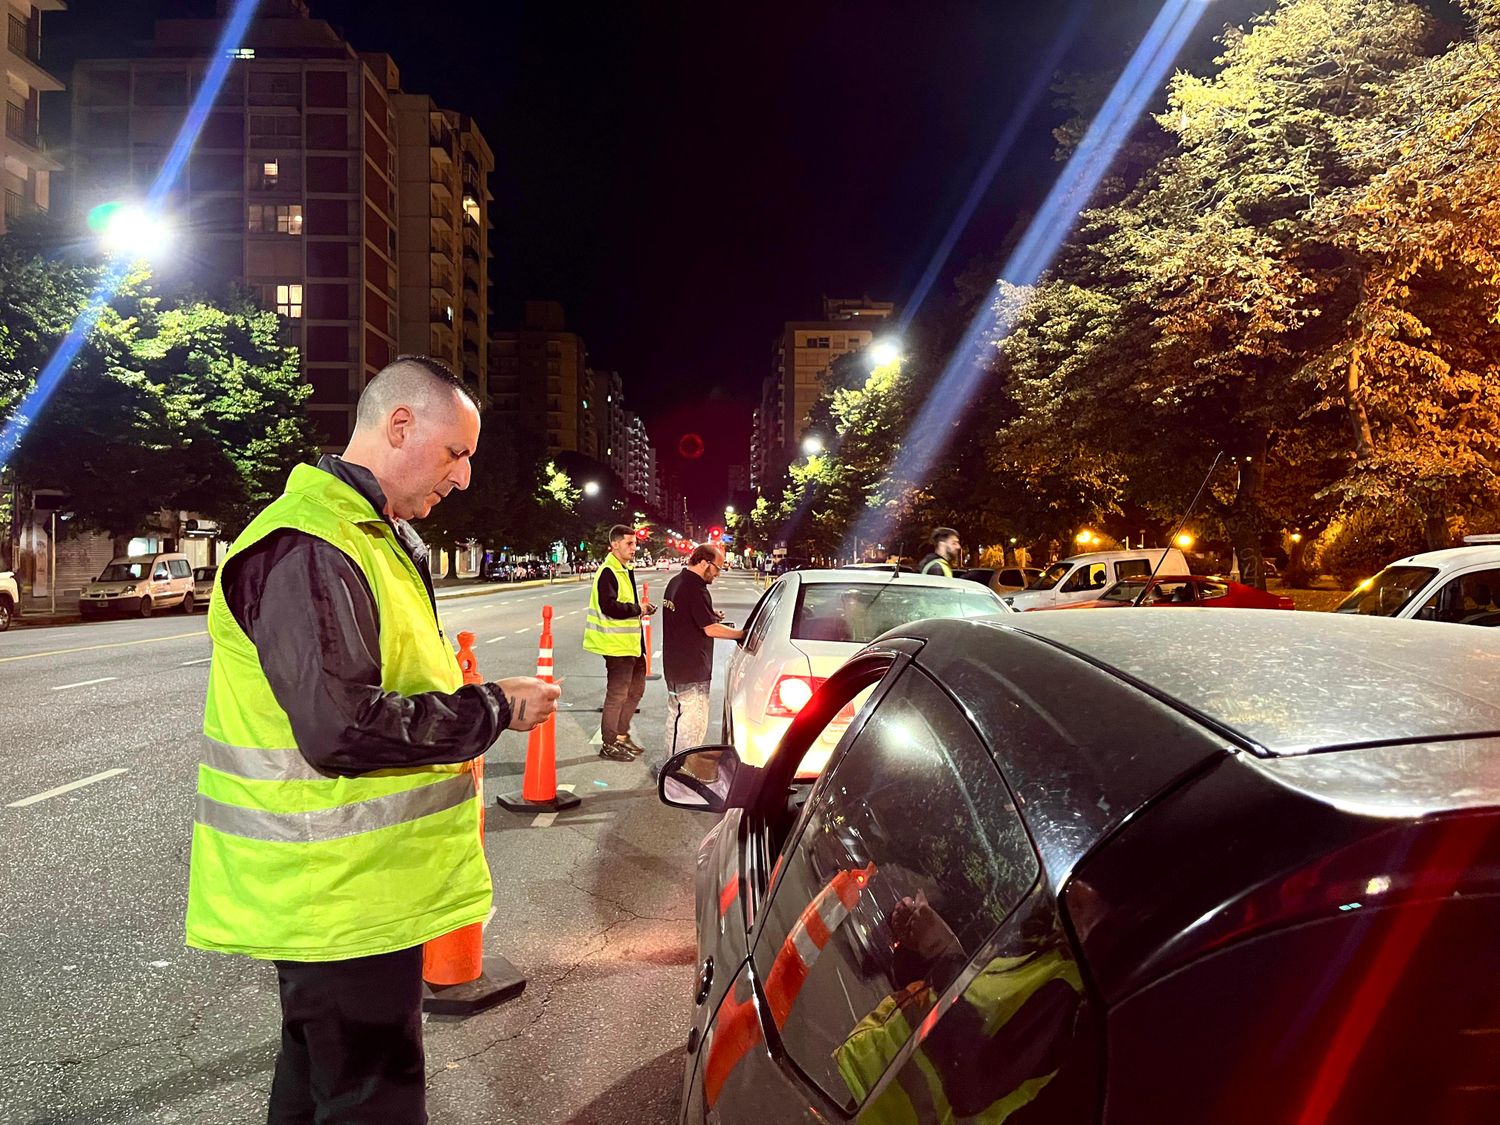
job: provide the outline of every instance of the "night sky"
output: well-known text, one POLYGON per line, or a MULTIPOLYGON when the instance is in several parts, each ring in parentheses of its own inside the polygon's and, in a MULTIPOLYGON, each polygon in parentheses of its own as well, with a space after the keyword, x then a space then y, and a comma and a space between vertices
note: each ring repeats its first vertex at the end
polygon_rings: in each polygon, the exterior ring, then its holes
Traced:
MULTIPOLYGON (((525 297, 560 299, 598 366, 621 371, 628 405, 643 415, 669 470, 682 474, 693 510, 711 514, 726 500, 725 468, 748 461, 750 418, 781 322, 819 317, 821 296, 868 296, 904 304, 1066 14, 1066 0, 767 2, 754 5, 640 3, 312 0, 311 8, 361 50, 389 52, 401 71, 403 87, 476 116, 495 153, 495 326, 514 326, 525 297), (701 433, 706 456, 691 467, 674 453, 681 434, 701 433)), ((1019 216, 1038 205, 1057 171, 1050 130, 1065 116, 1047 97, 965 233, 938 289, 980 254, 992 255, 1019 216)), ((74 58, 129 53, 126 43, 148 37, 153 16, 212 14, 213 0, 70 0, 70 10, 44 16, 44 63, 65 78, 74 58)), ((1070 69, 1118 69, 1158 8, 1153 0, 1083 0, 1093 11, 1065 64, 1070 69)), ((1262 5, 1239 0, 1215 5, 1205 33, 1262 5)), ((44 134, 58 138, 67 128, 54 99, 44 107, 44 134)))

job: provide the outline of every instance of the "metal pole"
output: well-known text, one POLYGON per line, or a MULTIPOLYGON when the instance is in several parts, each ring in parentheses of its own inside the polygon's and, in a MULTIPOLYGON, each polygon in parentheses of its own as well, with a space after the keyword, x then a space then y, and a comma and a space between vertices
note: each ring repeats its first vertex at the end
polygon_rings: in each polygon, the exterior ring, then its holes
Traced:
POLYGON ((56 610, 57 567, 56 560, 56 532, 57 518, 55 507, 51 514, 51 526, 49 540, 50 559, 49 580, 50 604, 50 613, 55 616, 56 610))

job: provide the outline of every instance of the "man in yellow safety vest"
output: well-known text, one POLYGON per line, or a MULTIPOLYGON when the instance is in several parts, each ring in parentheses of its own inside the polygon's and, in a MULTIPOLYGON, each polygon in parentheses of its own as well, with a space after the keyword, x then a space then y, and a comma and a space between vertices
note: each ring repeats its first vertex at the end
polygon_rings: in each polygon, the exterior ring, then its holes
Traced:
POLYGON ((492 898, 482 846, 475 781, 468 767, 506 729, 527 730, 555 711, 559 688, 528 676, 465 686, 439 619, 425 547, 407 521, 423 517, 452 490, 466 488, 481 424, 475 403, 461 382, 436 360, 403 355, 375 376, 360 396, 355 429, 343 456, 295 467, 283 493, 251 522, 220 565, 207 623, 213 644, 190 872, 186 941, 193 947, 275 961, 284 1023, 271 1091, 270 1122, 426 1122, 421 1006, 422 943, 486 918, 492 898))
POLYGON ((633 761, 644 749, 630 737, 630 724, 644 692, 646 672, 641 621, 655 612, 655 605, 639 602, 635 586, 633 562, 636 550, 636 537, 632 528, 617 524, 610 529, 610 549, 594 578, 583 638, 584 650, 604 657, 607 677, 601 721, 601 757, 618 761, 633 761))

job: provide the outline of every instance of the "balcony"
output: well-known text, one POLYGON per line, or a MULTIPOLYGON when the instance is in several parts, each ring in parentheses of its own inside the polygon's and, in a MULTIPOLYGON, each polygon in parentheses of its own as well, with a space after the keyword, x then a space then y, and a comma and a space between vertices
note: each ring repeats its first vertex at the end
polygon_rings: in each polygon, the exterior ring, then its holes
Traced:
POLYGON ((6 69, 34 90, 53 92, 60 91, 65 88, 62 82, 39 65, 39 52, 30 32, 28 23, 11 15, 8 34, 6 69))
POLYGON ((451 205, 454 196, 445 178, 434 177, 430 182, 430 194, 432 201, 444 206, 451 205))
POLYGON ((429 306, 429 323, 451 328, 452 322, 451 309, 447 306, 429 306))
POLYGON ((7 102, 6 136, 13 143, 11 154, 34 171, 56 172, 62 170, 62 165, 48 156, 35 130, 27 120, 24 108, 7 102))
POLYGON ((439 162, 451 165, 453 161, 454 139, 453 133, 446 123, 435 121, 429 121, 429 146, 432 157, 439 162))

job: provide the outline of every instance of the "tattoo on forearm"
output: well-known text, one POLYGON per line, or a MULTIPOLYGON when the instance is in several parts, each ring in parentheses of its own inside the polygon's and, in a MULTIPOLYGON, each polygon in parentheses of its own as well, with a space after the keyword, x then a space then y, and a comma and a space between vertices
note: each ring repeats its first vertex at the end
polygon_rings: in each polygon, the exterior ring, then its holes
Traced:
POLYGON ((527 704, 523 698, 519 700, 509 696, 505 696, 506 702, 511 714, 511 721, 514 723, 524 722, 526 712, 527 704))

